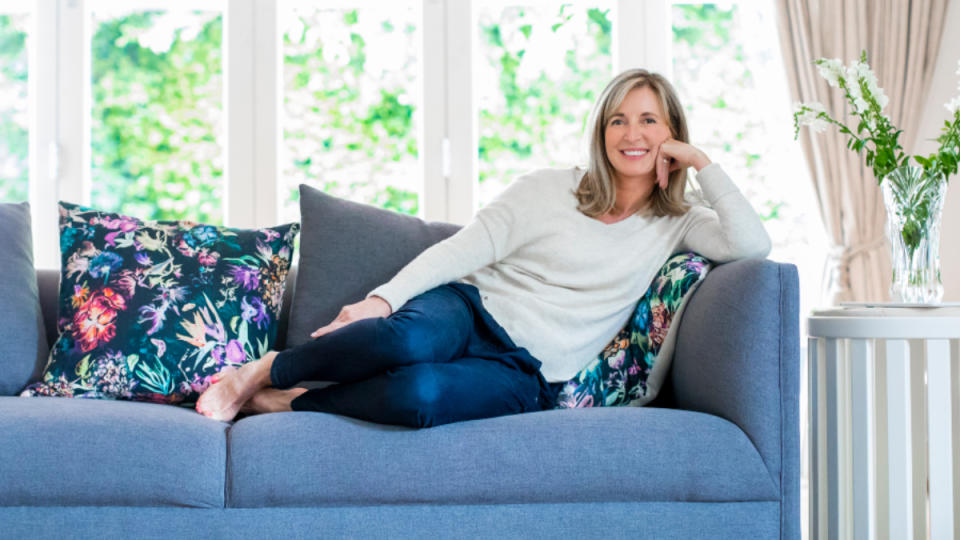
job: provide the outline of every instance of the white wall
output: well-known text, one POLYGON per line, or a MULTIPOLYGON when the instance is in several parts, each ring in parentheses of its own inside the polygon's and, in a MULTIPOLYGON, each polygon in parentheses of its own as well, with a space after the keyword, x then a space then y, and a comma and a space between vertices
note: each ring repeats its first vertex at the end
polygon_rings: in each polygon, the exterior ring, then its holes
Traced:
MULTIPOLYGON (((914 154, 927 155, 937 150, 938 144, 931 140, 939 135, 943 123, 949 116, 943 105, 959 93, 958 84, 960 77, 957 73, 960 56, 960 40, 956 39, 955 29, 960 28, 960 1, 949 2, 940 49, 936 63, 934 77, 926 105, 922 111, 922 117, 918 133, 918 140, 915 148, 907 150, 914 154)), ((950 178, 943 216, 941 235, 941 276, 945 290, 944 301, 960 301, 960 252, 957 248, 960 238, 960 174, 950 178)))

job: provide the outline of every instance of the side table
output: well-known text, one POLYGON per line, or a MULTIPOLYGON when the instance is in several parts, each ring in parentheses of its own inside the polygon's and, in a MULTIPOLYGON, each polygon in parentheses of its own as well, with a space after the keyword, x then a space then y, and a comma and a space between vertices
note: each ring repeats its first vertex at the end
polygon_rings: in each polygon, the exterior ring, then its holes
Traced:
POLYGON ((815 311, 808 320, 809 492, 810 538, 853 538, 862 539, 960 538, 960 443, 960 307, 894 307, 872 304, 815 311))

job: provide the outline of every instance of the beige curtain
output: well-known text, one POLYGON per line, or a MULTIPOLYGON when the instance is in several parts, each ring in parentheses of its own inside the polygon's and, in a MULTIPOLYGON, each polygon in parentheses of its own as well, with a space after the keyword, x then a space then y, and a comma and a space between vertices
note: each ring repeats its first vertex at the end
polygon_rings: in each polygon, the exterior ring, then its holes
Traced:
MULTIPOLYGON (((867 50, 868 60, 889 100, 886 112, 897 127, 904 131, 899 141, 907 152, 912 149, 936 61, 946 9, 946 0, 776 0, 780 38, 792 99, 801 102, 820 101, 835 118, 845 114, 845 102, 839 90, 830 87, 818 73, 813 61, 820 57, 839 58, 846 64, 859 57, 861 50, 867 50)), ((800 135, 813 181, 822 219, 831 244, 824 283, 827 299, 833 303, 845 301, 888 301, 891 276, 889 245, 885 237, 885 214, 881 192, 871 170, 863 166, 863 158, 846 148, 846 138, 834 128, 818 135, 802 128, 800 135)), ((857 125, 848 118, 847 125, 853 128, 857 125)))

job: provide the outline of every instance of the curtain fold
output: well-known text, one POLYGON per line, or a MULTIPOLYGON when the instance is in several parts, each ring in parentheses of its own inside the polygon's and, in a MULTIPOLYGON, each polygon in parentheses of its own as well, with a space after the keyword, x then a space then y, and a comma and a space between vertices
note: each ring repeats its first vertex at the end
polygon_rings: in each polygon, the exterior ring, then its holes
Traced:
MULTIPOLYGON (((846 64, 859 57, 861 50, 867 50, 868 60, 889 100, 886 112, 896 126, 903 130, 899 143, 909 152, 913 148, 939 50, 947 4, 945 0, 776 0, 779 36, 792 99, 801 102, 820 101, 835 118, 845 119, 848 126, 855 127, 840 91, 831 87, 818 73, 813 61, 821 57, 839 58, 846 64)), ((888 301, 891 276, 889 244, 885 236, 885 211, 879 186, 870 169, 864 166, 864 158, 847 149, 846 138, 834 128, 818 135, 802 128, 800 135, 822 220, 832 246, 828 254, 824 283, 826 299, 832 303, 848 301, 888 301)))

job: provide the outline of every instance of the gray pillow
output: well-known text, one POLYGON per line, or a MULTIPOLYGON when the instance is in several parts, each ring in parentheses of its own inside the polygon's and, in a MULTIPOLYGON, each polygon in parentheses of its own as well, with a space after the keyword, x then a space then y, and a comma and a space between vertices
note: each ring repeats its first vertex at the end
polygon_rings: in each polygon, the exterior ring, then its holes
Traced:
POLYGON ((300 185, 301 236, 299 265, 285 346, 290 347, 310 341, 310 333, 334 319, 344 305, 362 300, 370 291, 389 280, 404 266, 424 249, 456 232, 460 227, 451 224, 426 222, 417 218, 337 198, 305 185, 300 185))
POLYGON ((45 364, 48 348, 39 301, 32 246, 30 208, 28 203, 1 203, 0 208, 0 395, 16 395, 29 382, 37 377, 45 364))

